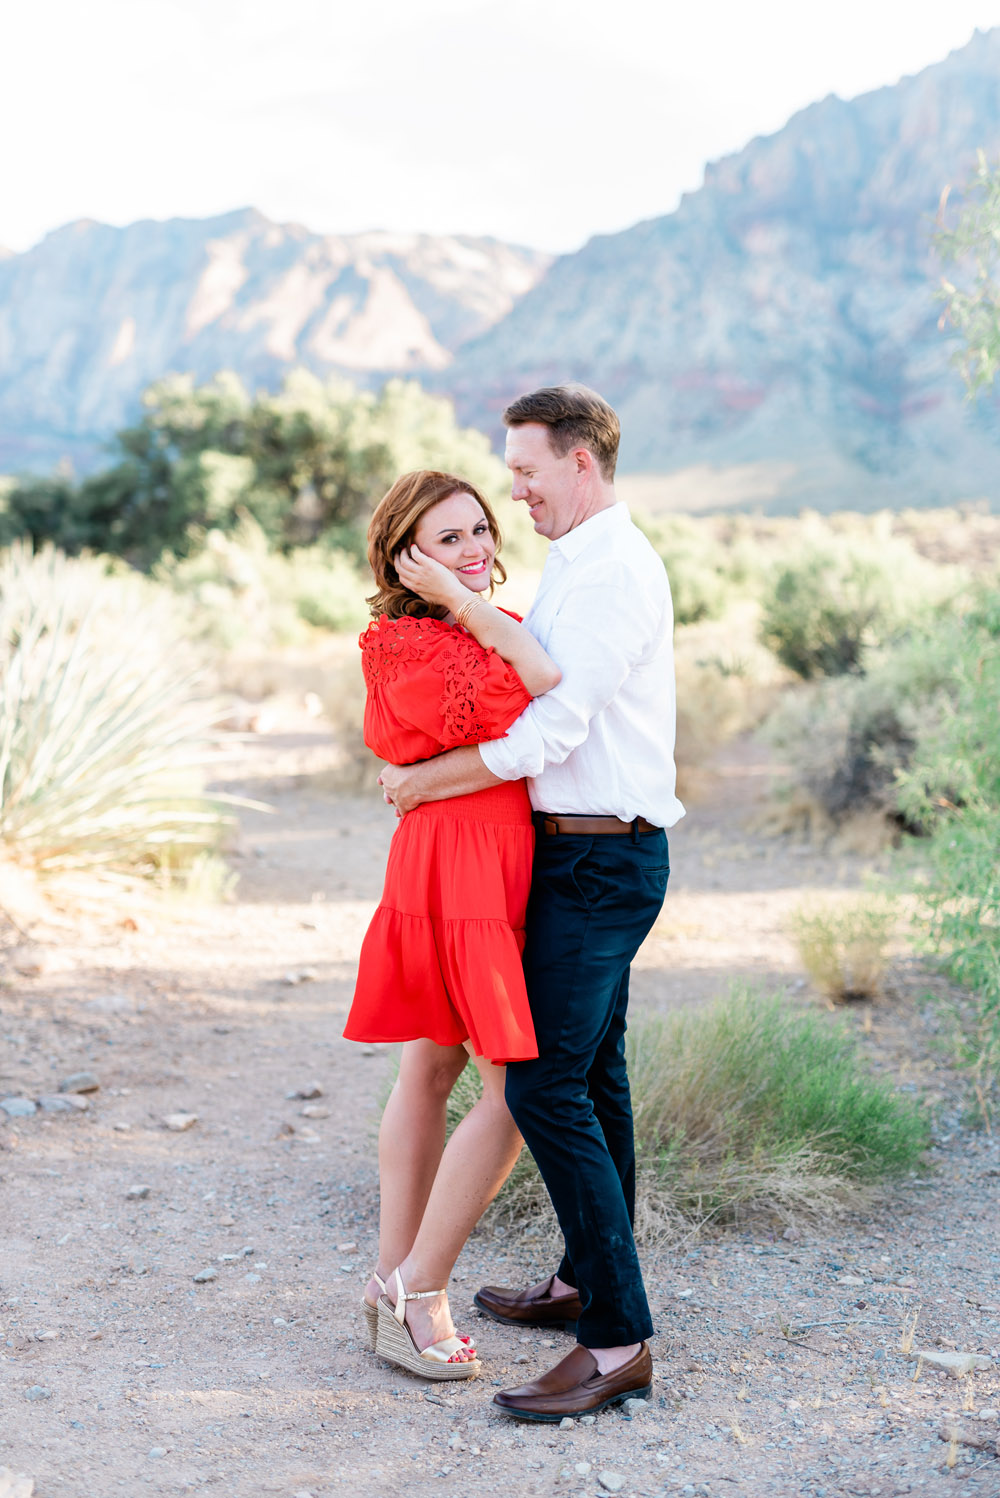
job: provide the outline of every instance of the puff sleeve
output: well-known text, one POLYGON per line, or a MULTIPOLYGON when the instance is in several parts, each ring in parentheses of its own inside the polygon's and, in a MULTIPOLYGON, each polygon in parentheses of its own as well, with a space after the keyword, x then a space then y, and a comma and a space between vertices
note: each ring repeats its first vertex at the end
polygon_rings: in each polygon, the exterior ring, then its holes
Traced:
POLYGON ((516 671, 493 650, 484 647, 458 627, 435 619, 389 619, 383 615, 360 636, 367 693, 364 730, 365 742, 378 756, 396 763, 412 763, 462 745, 477 744, 502 737, 532 699, 516 671))

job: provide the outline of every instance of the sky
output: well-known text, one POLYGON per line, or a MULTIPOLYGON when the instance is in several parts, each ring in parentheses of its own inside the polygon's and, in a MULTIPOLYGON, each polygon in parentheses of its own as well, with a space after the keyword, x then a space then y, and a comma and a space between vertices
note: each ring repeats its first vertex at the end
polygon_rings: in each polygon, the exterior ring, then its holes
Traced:
POLYGON ((796 0, 498 0, 107 0, 34 0, 6 7, 0 53, 0 246, 21 252, 55 227, 82 216, 120 225, 142 218, 205 217, 252 204, 271 217, 332 234, 379 229, 484 235, 560 253, 675 208, 682 192, 699 187, 705 164, 783 126, 793 112, 833 92, 847 99, 920 70, 1000 21, 1000 0, 847 0, 821 9, 796 0))

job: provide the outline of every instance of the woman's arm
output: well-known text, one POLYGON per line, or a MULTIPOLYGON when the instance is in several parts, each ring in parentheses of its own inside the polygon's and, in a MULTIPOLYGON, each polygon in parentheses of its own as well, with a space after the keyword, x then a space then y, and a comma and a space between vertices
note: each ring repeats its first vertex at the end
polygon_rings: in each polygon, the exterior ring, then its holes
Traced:
POLYGON ((515 669, 527 691, 534 697, 542 695, 561 682, 562 673, 556 664, 524 626, 467 588, 444 566, 421 552, 415 544, 393 559, 397 573, 403 585, 429 603, 445 607, 454 614, 465 607, 464 627, 484 647, 494 649, 500 657, 515 669))

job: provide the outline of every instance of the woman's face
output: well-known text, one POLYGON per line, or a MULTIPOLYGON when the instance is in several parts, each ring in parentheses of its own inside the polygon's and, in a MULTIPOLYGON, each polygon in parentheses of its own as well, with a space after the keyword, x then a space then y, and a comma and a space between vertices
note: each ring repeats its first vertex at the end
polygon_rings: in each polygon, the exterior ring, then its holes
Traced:
POLYGON ((468 493, 457 491, 427 510, 418 522, 413 538, 421 551, 454 572, 463 584, 472 591, 481 592, 489 589, 496 547, 482 508, 476 499, 468 493))

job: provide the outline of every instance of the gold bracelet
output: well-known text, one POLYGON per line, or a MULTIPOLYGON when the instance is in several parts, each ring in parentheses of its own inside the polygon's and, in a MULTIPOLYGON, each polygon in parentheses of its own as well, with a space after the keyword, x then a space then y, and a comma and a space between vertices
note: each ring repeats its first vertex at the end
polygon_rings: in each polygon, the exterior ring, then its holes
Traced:
POLYGON ((480 596, 475 596, 457 610, 455 614, 456 622, 463 628, 467 628, 467 621, 471 613, 484 601, 480 596))

